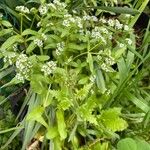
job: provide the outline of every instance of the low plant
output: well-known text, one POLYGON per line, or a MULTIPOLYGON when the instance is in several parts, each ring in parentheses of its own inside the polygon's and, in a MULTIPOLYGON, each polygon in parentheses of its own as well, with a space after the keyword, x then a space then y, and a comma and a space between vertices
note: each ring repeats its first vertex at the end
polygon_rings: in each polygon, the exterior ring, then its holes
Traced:
MULTIPOLYGON (((146 35, 143 41, 143 45, 145 49, 145 55, 141 56, 136 50, 136 37, 130 21, 134 17, 130 14, 136 14, 139 12, 131 9, 120 9, 122 12, 129 13, 116 16, 105 17, 103 14, 98 17, 89 9, 81 11, 68 9, 66 3, 55 0, 52 4, 41 1, 41 5, 37 8, 34 7, 30 9, 24 6, 17 6, 16 9, 20 17, 20 28, 15 30, 13 25, 1 17, 0 22, 1 28, 0 35, 7 39, 2 44, 0 48, 0 55, 4 63, 2 70, 5 74, 12 72, 16 72, 13 78, 9 83, 5 84, 2 88, 15 85, 23 86, 25 84, 29 84, 29 89, 17 117, 18 119, 27 106, 27 114, 15 129, 15 131, 5 145, 0 148, 4 149, 12 140, 12 139, 22 131, 23 133, 23 139, 22 150, 32 145, 30 141, 35 140, 41 144, 41 149, 50 149, 59 150, 63 149, 82 150, 87 149, 91 150, 102 149, 114 149, 117 141, 124 136, 127 131, 129 136, 133 136, 127 128, 131 129, 129 120, 133 118, 131 113, 144 113, 143 119, 149 111, 149 106, 138 99, 137 94, 132 91, 135 90, 134 83, 139 87, 139 82, 143 77, 139 68, 144 63, 146 63, 150 56, 146 47, 148 42, 144 43, 146 35), (31 21, 30 28, 23 27, 24 19, 31 21), (130 113, 130 109, 126 110, 126 106, 132 108, 130 113)), ((143 97, 148 98, 147 94, 143 93, 143 97)), ((148 30, 146 33, 149 34, 148 30)))

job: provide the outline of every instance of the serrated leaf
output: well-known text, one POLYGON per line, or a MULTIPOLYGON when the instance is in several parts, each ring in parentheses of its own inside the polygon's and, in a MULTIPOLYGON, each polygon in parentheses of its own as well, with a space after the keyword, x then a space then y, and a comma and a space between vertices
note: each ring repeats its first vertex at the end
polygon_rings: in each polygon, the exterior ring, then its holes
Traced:
POLYGON ((103 111, 99 119, 100 119, 101 123, 102 122, 105 127, 106 128, 114 132, 119 131, 121 131, 127 128, 127 126, 128 126, 126 121, 121 118, 120 119, 121 109, 119 108, 113 108, 103 111))

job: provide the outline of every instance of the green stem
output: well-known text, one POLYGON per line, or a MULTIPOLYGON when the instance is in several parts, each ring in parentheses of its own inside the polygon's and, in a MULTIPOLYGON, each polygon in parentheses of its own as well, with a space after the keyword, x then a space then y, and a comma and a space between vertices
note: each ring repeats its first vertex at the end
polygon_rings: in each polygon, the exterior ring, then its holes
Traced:
POLYGON ((21 26, 20 29, 20 33, 22 36, 22 32, 23 28, 22 30, 23 26, 22 27, 23 23, 23 15, 21 13, 21 24, 20 22, 21 26))

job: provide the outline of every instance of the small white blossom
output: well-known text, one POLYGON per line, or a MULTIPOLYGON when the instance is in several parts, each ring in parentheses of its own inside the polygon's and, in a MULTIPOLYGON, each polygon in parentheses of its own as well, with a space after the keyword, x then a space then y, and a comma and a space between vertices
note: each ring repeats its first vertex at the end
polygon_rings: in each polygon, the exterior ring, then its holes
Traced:
POLYGON ((41 26, 41 22, 38 22, 37 25, 37 27, 40 27, 41 26))
POLYGON ((52 74, 53 72, 56 68, 57 67, 56 62, 52 61, 50 61, 48 62, 42 66, 41 71, 45 73, 43 74, 46 75, 46 76, 52 74))
POLYGON ((107 22, 109 26, 113 27, 115 24, 115 23, 113 19, 109 19, 107 22))
POLYGON ((70 24, 69 20, 64 20, 62 24, 64 26, 69 27, 70 25, 70 24))
POLYGON ((34 44, 40 47, 44 46, 43 45, 43 41, 39 39, 35 39, 34 42, 34 44))
POLYGON ((56 54, 57 56, 61 55, 64 50, 65 43, 63 42, 57 44, 56 54))
POLYGON ((99 21, 105 24, 106 23, 107 23, 106 19, 102 18, 99 20, 99 21))
POLYGON ((83 16, 83 20, 85 21, 88 20, 88 21, 92 18, 88 15, 84 15, 86 16, 83 16))
POLYGON ((124 30, 127 31, 129 30, 129 26, 128 25, 124 25, 124 30))
POLYGON ((97 20, 99 19, 95 16, 91 16, 91 20, 95 22, 99 21, 97 20))
POLYGON ((30 61, 29 62, 28 58, 26 54, 20 54, 17 59, 16 62, 17 75, 16 79, 17 77, 19 81, 20 80, 28 79, 30 71, 31 71, 32 65, 30 61))
POLYGON ((16 77, 16 79, 22 82, 24 82, 24 77, 19 73, 17 73, 15 77, 16 77))
POLYGON ((122 43, 119 43, 119 47, 122 48, 126 46, 122 43))
POLYGON ((107 65, 113 65, 115 63, 114 58, 113 59, 110 55, 108 58, 105 58, 105 61, 107 65))
POLYGON ((132 44, 132 40, 128 38, 125 39, 130 46, 132 44))
POLYGON ((44 41, 48 40, 47 39, 47 37, 43 32, 42 35, 41 35, 44 41))
POLYGON ((118 29, 122 29, 123 25, 124 24, 121 24, 116 18, 115 23, 115 28, 118 29))
POLYGON ((3 60, 4 62, 10 64, 8 65, 13 65, 14 58, 16 58, 16 54, 14 53, 10 54, 12 55, 5 56, 3 60))
POLYGON ((18 11, 25 14, 29 14, 30 12, 28 8, 24 6, 17 6, 16 9, 18 11))
POLYGON ((40 14, 41 15, 45 15, 48 11, 48 10, 47 6, 41 5, 38 10, 39 10, 40 14))
POLYGON ((48 5, 47 3, 47 6, 56 10, 57 9, 55 5, 53 3, 49 3, 48 5))

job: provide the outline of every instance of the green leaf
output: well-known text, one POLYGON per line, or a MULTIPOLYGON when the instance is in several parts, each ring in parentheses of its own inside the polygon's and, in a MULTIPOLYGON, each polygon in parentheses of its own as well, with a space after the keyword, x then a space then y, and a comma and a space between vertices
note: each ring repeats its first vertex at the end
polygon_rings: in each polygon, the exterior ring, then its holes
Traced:
MULTIPOLYGON (((135 141, 133 139, 129 138, 125 138, 125 139, 119 141, 117 145, 117 150, 137 150, 137 146, 135 141)), ((142 148, 141 150, 143 150, 142 148)))
POLYGON ((4 29, 0 31, 0 36, 3 36, 7 34, 12 32, 12 29, 4 29))
POLYGON ((30 29, 27 29, 23 31, 22 34, 23 36, 31 34, 32 35, 36 35, 34 36, 38 35, 38 32, 30 29))
POLYGON ((3 26, 10 28, 8 27, 12 27, 11 23, 5 20, 2 20, 2 25, 5 25, 3 26))
POLYGON ((27 116, 27 120, 35 120, 41 117, 44 111, 44 107, 40 106, 38 106, 32 110, 27 116))
POLYGON ((74 43, 70 43, 67 45, 69 49, 78 50, 84 50, 87 46, 88 45, 82 44, 78 45, 74 43))
POLYGON ((27 49, 26 48, 26 53, 29 54, 30 53, 35 49, 36 45, 35 46, 34 42, 31 42, 27 49))
POLYGON ((150 144, 143 140, 137 139, 136 140, 137 146, 137 150, 150 150, 150 144))
POLYGON ((94 72, 93 59, 92 55, 90 54, 92 53, 88 53, 87 61, 89 64, 90 70, 92 73, 93 75, 94 72))
POLYGON ((38 60, 42 62, 42 61, 46 61, 50 59, 51 58, 47 55, 42 55, 38 56, 35 56, 39 59, 38 60))
POLYGON ((47 133, 46 134, 46 138, 50 140, 53 139, 58 136, 58 131, 57 127, 49 127, 47 133))
POLYGON ((16 35, 12 36, 9 38, 2 44, 1 49, 7 49, 8 48, 13 44, 17 42, 23 42, 22 37, 19 35, 16 35))
POLYGON ((59 133, 62 141, 64 139, 67 137, 66 125, 64 119, 64 112, 61 110, 57 110, 56 113, 57 120, 58 130, 59 133))
POLYGON ((28 119, 26 120, 31 122, 32 121, 36 121, 40 123, 46 127, 47 129, 48 126, 43 117, 42 116, 43 112, 44 114, 44 107, 40 106, 38 106, 35 108, 28 114, 26 119, 28 119))
POLYGON ((106 89, 105 85, 105 81, 101 70, 98 66, 99 65, 95 63, 94 66, 95 66, 96 74, 96 83, 98 87, 102 93, 105 93, 106 89))
POLYGON ((35 80, 33 80, 30 82, 31 88, 35 93, 40 94, 43 92, 44 88, 41 81, 35 80))
POLYGON ((127 128, 127 126, 128 126, 126 121, 121 118, 120 117, 121 113, 121 109, 119 108, 110 108, 110 109, 102 111, 102 113, 99 119, 100 119, 100 120, 106 128, 106 129, 110 130, 114 132, 119 131, 121 131, 127 128))
POLYGON ((98 6, 99 7, 95 7, 93 8, 99 9, 105 11, 111 12, 119 14, 129 14, 134 15, 139 14, 139 11, 138 10, 126 7, 112 7, 98 6))
POLYGON ((144 112, 147 113, 150 109, 150 107, 145 103, 143 103, 145 102, 141 100, 136 97, 132 94, 126 91, 125 94, 127 98, 131 101, 139 108, 144 112))

